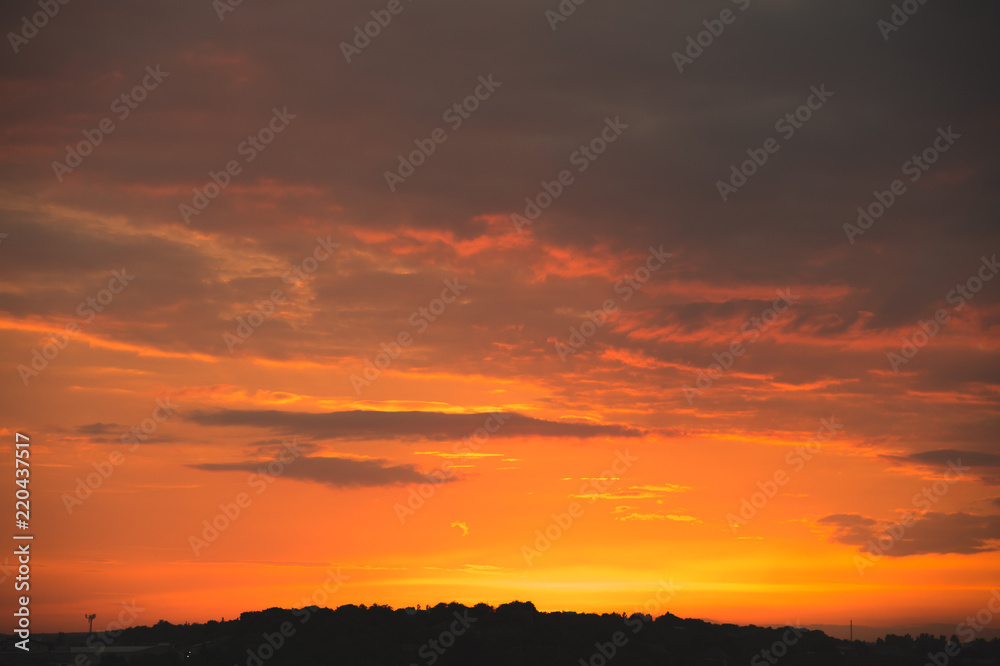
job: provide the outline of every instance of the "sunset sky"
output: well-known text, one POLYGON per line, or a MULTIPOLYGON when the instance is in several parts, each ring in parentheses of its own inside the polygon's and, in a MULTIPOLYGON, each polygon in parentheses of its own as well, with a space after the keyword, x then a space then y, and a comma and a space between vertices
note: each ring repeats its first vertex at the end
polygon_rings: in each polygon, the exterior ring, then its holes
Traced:
MULTIPOLYGON (((633 613, 670 580, 677 590, 660 612, 736 623, 955 624, 984 607, 1000 583, 1000 308, 997 142, 1000 133, 995 2, 890 3, 740 0, 712 2, 361 2, 67 2, 45 15, 38 2, 16 0, 0 8, 6 51, 0 58, 0 400, 4 508, 14 535, 14 433, 31 435, 32 626, 39 631, 80 631, 89 612, 102 628, 130 602, 143 609, 133 623, 206 621, 273 606, 534 602, 539 609, 633 613), (339 569, 339 590, 316 596, 339 569)), ((13 611, 13 549, 0 554, 3 616, 13 611)))

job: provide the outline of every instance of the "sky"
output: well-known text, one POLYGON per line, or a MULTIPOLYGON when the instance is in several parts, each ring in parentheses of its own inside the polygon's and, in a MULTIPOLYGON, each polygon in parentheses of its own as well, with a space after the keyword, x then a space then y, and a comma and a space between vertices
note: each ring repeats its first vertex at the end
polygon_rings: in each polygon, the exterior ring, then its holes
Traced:
MULTIPOLYGON (((629 613, 643 609, 735 623, 956 624, 986 607, 1000 581, 1000 282, 996 145, 999 130, 994 3, 811 3, 798 0, 694 2, 361 2, 17 2, 1 7, 0 260, 0 466, 12 515, 17 432, 30 437, 30 527, 9 534, 31 534, 30 606, 36 631, 82 630, 90 612, 100 628, 130 607, 129 624, 207 621, 274 606, 534 602, 539 609, 629 613)), ((13 548, 3 549, 3 616, 15 610, 13 548)))

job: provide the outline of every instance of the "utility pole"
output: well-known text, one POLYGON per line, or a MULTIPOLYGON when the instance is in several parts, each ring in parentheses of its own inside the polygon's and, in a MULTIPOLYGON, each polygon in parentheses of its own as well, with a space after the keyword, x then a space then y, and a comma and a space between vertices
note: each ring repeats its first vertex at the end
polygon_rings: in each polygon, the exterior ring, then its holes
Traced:
POLYGON ((850 623, 850 639, 853 644, 853 620, 851 620, 850 623))
POLYGON ((93 631, 92 629, 93 625, 93 621, 96 617, 96 614, 85 614, 86 619, 88 619, 89 623, 89 634, 92 635, 93 631))

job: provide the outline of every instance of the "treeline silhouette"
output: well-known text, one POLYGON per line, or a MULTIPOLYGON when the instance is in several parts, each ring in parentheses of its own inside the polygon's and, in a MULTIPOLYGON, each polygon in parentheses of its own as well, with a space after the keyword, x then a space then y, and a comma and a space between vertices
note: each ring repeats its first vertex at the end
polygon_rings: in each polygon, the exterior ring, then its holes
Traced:
POLYGON ((979 640, 959 646, 957 640, 923 634, 916 638, 890 635, 874 643, 834 639, 822 632, 790 627, 773 628, 719 624, 669 615, 580 614, 571 612, 538 612, 531 602, 513 602, 494 608, 481 603, 472 608, 454 603, 423 609, 393 609, 387 606, 344 605, 334 610, 314 607, 292 610, 276 608, 243 613, 238 620, 177 625, 162 620, 153 626, 128 628, 114 642, 114 646, 171 644, 175 649, 165 654, 121 656, 107 653, 100 656, 100 666, 132 665, 137 666, 284 666, 340 665, 349 666, 544 666, 618 666, 732 664, 807 666, 822 665, 922 666, 930 662, 938 666, 993 662, 1000 657, 1000 640, 979 640))

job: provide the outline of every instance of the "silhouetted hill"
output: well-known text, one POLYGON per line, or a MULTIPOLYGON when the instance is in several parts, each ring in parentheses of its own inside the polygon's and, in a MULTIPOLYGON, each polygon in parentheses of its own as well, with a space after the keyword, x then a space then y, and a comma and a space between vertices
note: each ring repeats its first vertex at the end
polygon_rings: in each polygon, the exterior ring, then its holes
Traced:
POLYGON ((803 666, 822 665, 923 666, 938 652, 937 665, 1000 664, 1000 640, 949 645, 958 656, 947 657, 945 637, 888 636, 874 643, 840 641, 819 631, 793 627, 765 627, 718 624, 666 614, 655 619, 647 615, 581 614, 570 612, 539 613, 531 602, 514 602, 494 608, 481 603, 472 608, 453 603, 426 609, 393 609, 387 606, 341 606, 335 610, 313 607, 289 610, 276 608, 243 613, 238 620, 177 625, 162 621, 153 626, 127 629, 114 639, 98 634, 87 639, 82 635, 63 635, 34 643, 30 660, 10 651, 9 641, 0 653, 0 664, 57 663, 152 666, 184 665, 197 666, 306 666, 334 664, 348 666, 554 666, 660 666, 741 664, 803 666), (129 646, 158 646, 146 653, 129 646), (92 653, 80 659, 87 643, 92 653))

